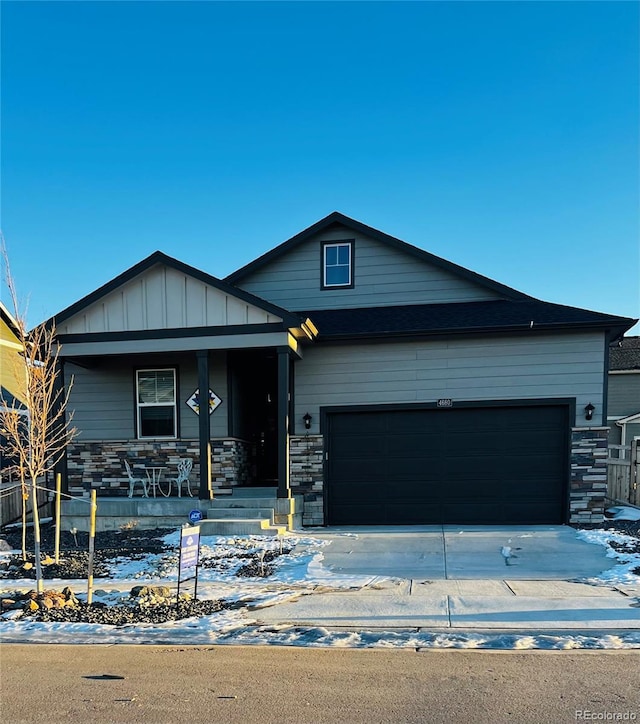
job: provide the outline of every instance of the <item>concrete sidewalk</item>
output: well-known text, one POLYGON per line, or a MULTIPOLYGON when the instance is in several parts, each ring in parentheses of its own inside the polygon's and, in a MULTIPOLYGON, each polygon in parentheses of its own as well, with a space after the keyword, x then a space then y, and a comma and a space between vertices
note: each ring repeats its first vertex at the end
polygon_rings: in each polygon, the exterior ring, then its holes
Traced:
POLYGON ((298 600, 260 610, 258 617, 263 624, 292 624, 355 628, 510 629, 529 631, 578 629, 619 630, 640 629, 640 578, 637 586, 599 586, 576 582, 582 579, 594 577, 616 564, 601 547, 577 539, 575 530, 567 526, 417 526, 413 527, 347 528, 323 529, 305 532, 331 543, 323 549, 323 566, 337 574, 388 576, 387 580, 358 591, 324 592, 301 596, 298 600))
POLYGON ((572 629, 625 630, 640 629, 640 587, 625 590, 567 582, 478 580, 471 581, 390 581, 385 588, 303 595, 298 600, 259 610, 257 617, 262 624, 292 624, 365 629, 373 628, 486 629, 513 629, 522 631, 561 630, 572 629))

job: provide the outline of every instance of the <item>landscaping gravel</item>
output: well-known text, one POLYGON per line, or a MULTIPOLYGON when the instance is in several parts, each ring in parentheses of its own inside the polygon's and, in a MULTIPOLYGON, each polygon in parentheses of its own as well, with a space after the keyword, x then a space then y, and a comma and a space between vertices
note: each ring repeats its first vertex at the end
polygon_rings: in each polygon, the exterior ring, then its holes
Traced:
MULTIPOLYGON (((210 615, 225 609, 245 607, 248 601, 240 603, 215 600, 183 599, 178 602, 166 598, 153 601, 136 599, 132 594, 131 600, 111 605, 96 601, 91 606, 74 598, 73 604, 57 608, 34 607, 31 602, 38 599, 33 591, 27 594, 15 594, 13 605, 7 604, 6 608, 18 609, 16 614, 39 621, 57 621, 73 623, 97 623, 118 626, 141 623, 163 623, 191 617, 210 615)), ((95 539, 94 578, 109 576, 109 568, 118 558, 141 559, 150 554, 175 553, 175 549, 166 548, 163 538, 175 529, 143 530, 123 530, 98 532, 95 539)), ((75 536, 69 531, 61 532, 59 564, 51 562, 54 550, 54 526, 48 522, 41 527, 41 550, 44 558, 49 557, 49 562, 43 566, 44 579, 86 579, 88 566, 88 534, 79 532, 75 536)), ((246 561, 234 573, 240 577, 265 578, 273 574, 275 567, 273 563, 279 555, 290 553, 291 549, 257 551, 239 547, 234 550, 200 556, 200 567, 225 572, 238 564, 233 562, 242 559, 246 561)), ((35 578, 33 550, 33 530, 29 527, 27 534, 28 561, 33 565, 25 569, 21 555, 1 556, 0 561, 0 578, 9 579, 35 578)), ((609 530, 628 535, 633 540, 623 543, 609 542, 612 547, 624 553, 640 553, 640 521, 607 520, 600 526, 574 526, 609 530)), ((22 534, 18 527, 5 529, 0 535, 0 547, 5 550, 20 550, 22 546, 22 534)))

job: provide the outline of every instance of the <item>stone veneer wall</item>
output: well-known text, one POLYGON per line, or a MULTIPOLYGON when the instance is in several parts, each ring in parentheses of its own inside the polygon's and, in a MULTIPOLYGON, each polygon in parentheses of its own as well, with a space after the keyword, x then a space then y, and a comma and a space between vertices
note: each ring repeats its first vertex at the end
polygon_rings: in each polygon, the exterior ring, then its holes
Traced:
POLYGON ((250 468, 251 446, 249 442, 235 438, 211 440, 212 456, 212 485, 217 486, 234 486, 250 484, 250 468))
POLYGON ((323 474, 324 440, 322 435, 309 435, 291 436, 289 440, 290 464, 290 483, 292 495, 304 495, 303 525, 315 526, 324 524, 324 504, 323 499, 324 481, 323 474))
POLYGON ((573 428, 572 433, 571 456, 570 499, 570 523, 601 523, 604 519, 605 498, 607 491, 607 465, 609 428, 573 428))
MULTIPOLYGON (((168 469, 163 472, 163 482, 176 474, 179 459, 188 457, 193 460, 192 480, 197 482, 199 475, 199 442, 195 440, 176 440, 156 441, 131 440, 127 441, 74 442, 69 446, 67 460, 69 493, 80 494, 93 487, 100 488, 107 494, 111 491, 128 490, 128 481, 124 468, 124 459, 128 460, 136 473, 141 466, 162 466, 168 469)), ((247 483, 249 469, 249 444, 242 440, 231 438, 211 440, 212 462, 212 485, 217 486, 233 486, 247 483)))

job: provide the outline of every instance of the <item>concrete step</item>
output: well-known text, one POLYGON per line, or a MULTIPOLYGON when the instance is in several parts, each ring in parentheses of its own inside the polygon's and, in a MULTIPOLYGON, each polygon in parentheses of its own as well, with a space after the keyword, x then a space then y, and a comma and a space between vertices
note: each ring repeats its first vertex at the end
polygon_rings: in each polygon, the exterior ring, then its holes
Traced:
MULTIPOLYGON (((96 521, 96 531, 135 530, 150 530, 166 528, 178 528, 190 524, 187 516, 144 516, 138 517, 109 515, 111 516, 97 516, 96 521)), ((75 528, 79 531, 88 532, 90 527, 89 516, 61 516, 61 530, 63 531, 75 528)))
MULTIPOLYGON (((291 519, 291 525, 290 530, 300 530, 302 527, 302 523, 303 517, 302 512, 292 514, 291 519)), ((289 515, 280 515, 276 514, 274 520, 275 525, 289 526, 289 515)))
POLYGON ((207 502, 209 508, 271 508, 275 509, 278 498, 272 497, 249 497, 241 498, 232 495, 211 500, 207 502))
POLYGON ((237 518, 232 519, 228 518, 224 518, 214 519, 208 518, 199 522, 201 535, 253 535, 274 536, 286 534, 287 530, 286 526, 277 525, 273 525, 269 519, 265 518, 237 518))
POLYGON ((212 510, 219 509, 239 508, 256 509, 273 509, 276 514, 288 514, 292 512, 301 512, 303 509, 303 496, 298 495, 291 498, 278 498, 275 496, 270 496, 262 495, 258 497, 242 495, 235 495, 216 498, 206 502, 207 508, 212 510))
POLYGON ((206 513, 207 519, 222 519, 226 518, 233 519, 243 519, 256 518, 261 519, 265 518, 270 520, 273 524, 275 512, 273 507, 239 507, 230 506, 224 507, 208 508, 206 513))

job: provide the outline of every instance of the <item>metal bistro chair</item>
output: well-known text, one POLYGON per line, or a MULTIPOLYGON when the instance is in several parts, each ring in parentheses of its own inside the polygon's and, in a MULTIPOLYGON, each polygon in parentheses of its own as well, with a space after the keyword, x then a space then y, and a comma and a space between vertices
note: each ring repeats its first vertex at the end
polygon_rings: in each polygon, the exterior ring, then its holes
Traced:
POLYGON ((171 483, 175 484, 178 492, 178 497, 181 497, 182 493, 182 488, 186 483, 186 489, 189 496, 193 498, 193 494, 191 491, 189 477, 192 469, 193 463, 192 459, 188 458, 179 461, 177 466, 178 472, 177 477, 171 479, 171 483))
POLYGON ((143 490, 143 496, 148 498, 148 493, 147 482, 145 478, 141 477, 136 477, 133 473, 129 464, 128 460, 124 460, 124 464, 129 482, 129 486, 128 497, 132 498, 134 493, 136 483, 141 483, 143 490))

